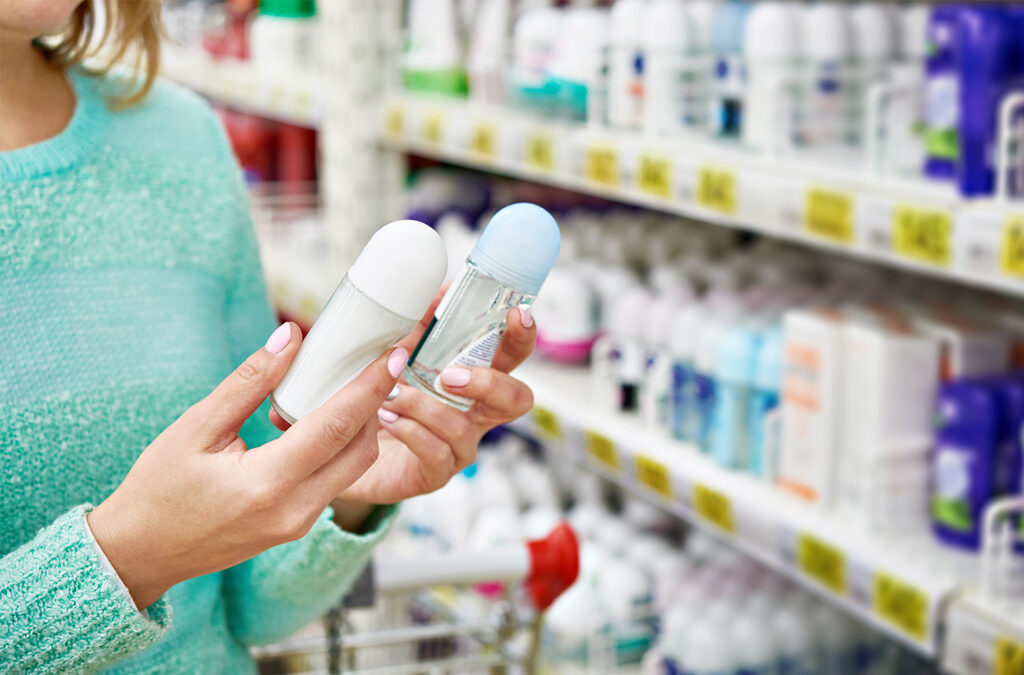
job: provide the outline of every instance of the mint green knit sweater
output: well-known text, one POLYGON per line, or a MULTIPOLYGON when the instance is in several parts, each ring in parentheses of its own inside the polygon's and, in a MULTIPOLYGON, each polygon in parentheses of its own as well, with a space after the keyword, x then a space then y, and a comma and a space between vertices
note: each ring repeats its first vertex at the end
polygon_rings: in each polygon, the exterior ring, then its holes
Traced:
MULTIPOLYGON (((112 81, 70 73, 78 101, 71 124, 59 135, 35 146, 0 154, 0 467, 0 672, 76 672, 109 669, 117 672, 234 673, 254 670, 246 647, 281 639, 318 616, 340 597, 360 571, 391 519, 393 509, 380 510, 361 537, 337 529, 328 510, 304 539, 271 550, 239 566, 177 585, 143 614, 135 610, 113 574, 105 570, 84 524, 84 514, 114 490, 142 450, 188 406, 203 397, 247 355, 260 348, 275 326, 267 301, 241 176, 216 117, 200 98, 170 84, 159 82, 143 104, 118 113, 107 110, 104 96, 112 81)), ((268 441, 275 433, 262 408, 247 424, 242 435, 251 447, 268 441)))

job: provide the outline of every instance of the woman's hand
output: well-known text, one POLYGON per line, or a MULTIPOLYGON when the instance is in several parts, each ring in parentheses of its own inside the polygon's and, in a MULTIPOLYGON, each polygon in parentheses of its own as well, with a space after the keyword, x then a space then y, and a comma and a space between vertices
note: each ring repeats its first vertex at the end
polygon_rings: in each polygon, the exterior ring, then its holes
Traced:
POLYGON ((144 451, 119 487, 87 517, 93 535, 141 609, 149 606, 174 584, 238 564, 275 545, 303 537, 333 498, 351 486, 378 459, 377 410, 394 386, 409 355, 405 348, 394 349, 367 367, 359 377, 276 440, 250 450, 238 435, 239 429, 279 383, 298 350, 302 337, 296 326, 287 323, 272 335, 265 347, 254 354, 208 396, 190 408, 144 451))
POLYGON ((532 409, 533 396, 528 386, 507 374, 524 360, 532 351, 536 337, 536 329, 530 313, 514 309, 509 312, 506 331, 491 368, 452 368, 442 373, 442 383, 450 393, 476 400, 469 412, 462 412, 411 386, 399 386, 397 395, 385 401, 378 414, 382 428, 379 436, 380 454, 373 466, 349 488, 339 494, 335 507, 336 512, 343 512, 344 503, 390 503, 439 489, 456 473, 475 461, 480 438, 490 429, 518 418, 532 409))

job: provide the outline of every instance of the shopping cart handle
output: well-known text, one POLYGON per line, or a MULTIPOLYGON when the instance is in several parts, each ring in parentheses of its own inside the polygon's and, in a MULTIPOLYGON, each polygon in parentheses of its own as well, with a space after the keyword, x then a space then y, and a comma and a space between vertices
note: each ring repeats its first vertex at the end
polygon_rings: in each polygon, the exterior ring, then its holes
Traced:
POLYGON ((549 535, 542 539, 527 541, 527 546, 531 557, 530 570, 524 585, 536 609, 543 611, 550 607, 560 595, 576 582, 579 572, 579 545, 578 538, 569 524, 563 520, 549 535))

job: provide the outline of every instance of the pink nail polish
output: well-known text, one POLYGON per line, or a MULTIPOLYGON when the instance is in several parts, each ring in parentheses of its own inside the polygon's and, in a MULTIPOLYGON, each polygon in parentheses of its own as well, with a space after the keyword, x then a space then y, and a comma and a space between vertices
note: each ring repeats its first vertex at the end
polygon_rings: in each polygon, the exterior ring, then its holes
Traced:
POLYGON ((530 329, 534 324, 534 319, 529 311, 530 310, 519 308, 521 322, 524 328, 530 329))
POLYGON ((388 423, 393 423, 399 419, 399 415, 392 411, 382 408, 378 408, 378 416, 383 422, 388 423))
POLYGON ((286 323, 278 327, 271 335, 268 339, 265 348, 269 353, 276 354, 282 351, 289 343, 291 339, 291 329, 290 324, 286 323))
POLYGON ((401 374, 408 360, 408 351, 404 348, 397 348, 389 358, 387 366, 389 372, 393 377, 398 378, 401 374))
POLYGON ((466 385, 470 382, 472 375, 471 371, 465 368, 456 368, 445 369, 441 374, 441 381, 444 385, 460 387, 466 385))

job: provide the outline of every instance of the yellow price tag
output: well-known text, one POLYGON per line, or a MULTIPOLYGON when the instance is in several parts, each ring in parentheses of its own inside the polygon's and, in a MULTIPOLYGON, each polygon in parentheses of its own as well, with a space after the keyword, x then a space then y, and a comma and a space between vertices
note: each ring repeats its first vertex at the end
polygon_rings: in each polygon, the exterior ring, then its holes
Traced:
POLYGON ((797 561, 798 567, 802 573, 840 595, 845 596, 847 591, 845 555, 842 551, 810 535, 800 535, 797 544, 797 561))
POLYGON ((618 472, 621 466, 617 450, 613 441, 602 435, 588 430, 585 434, 585 446, 588 454, 600 464, 613 471, 618 472))
POLYGON ((1003 233, 1001 239, 999 256, 1000 262, 1000 271, 1005 275, 1018 278, 1024 278, 1024 215, 1015 214, 1008 217, 1003 229, 1003 233))
POLYGON ((440 145, 444 136, 445 117, 443 112, 439 110, 435 110, 428 113, 424 120, 422 130, 422 137, 428 143, 434 145, 440 145))
POLYGON ((927 595, 916 588, 884 573, 879 573, 875 575, 873 599, 874 611, 882 619, 918 641, 925 641, 928 633, 928 615, 929 601, 927 595))
POLYGON ((952 261, 952 218, 948 210, 920 208, 900 205, 895 209, 893 219, 893 248, 898 255, 938 267, 948 267, 952 261))
POLYGON ((497 151, 497 135, 496 126, 490 121, 484 120, 479 122, 473 127, 470 139, 470 149, 478 155, 490 161, 496 157, 497 151))
POLYGON ((993 671, 994 675, 1021 675, 1024 671, 1024 644, 1012 641, 1005 638, 1001 638, 997 640, 995 650, 994 667, 993 671))
POLYGON ((534 424, 541 432, 543 435, 552 439, 562 439, 563 437, 560 425, 556 415, 551 411, 543 407, 535 406, 531 412, 531 417, 534 424))
POLYGON ((667 499, 672 499, 672 486, 670 476, 667 468, 664 464, 638 453, 635 458, 636 477, 639 482, 667 499))
POLYGON ((405 126, 405 109, 403 105, 399 104, 392 104, 388 109, 386 116, 386 130, 389 136, 395 138, 399 138, 403 135, 405 126))
POLYGON ((550 133, 543 131, 534 131, 526 137, 525 162, 528 166, 545 171, 552 171, 555 167, 554 139, 550 133))
POLYGON ((641 191, 663 199, 671 199, 672 193, 673 163, 669 158, 645 153, 640 155, 639 170, 637 176, 638 187, 641 191))
POLYGON ((694 504, 696 512, 705 519, 730 533, 735 533, 735 526, 729 498, 725 495, 715 490, 700 484, 696 484, 694 490, 694 504))
POLYGON ((855 237, 853 200, 851 196, 845 193, 831 190, 813 188, 808 190, 805 196, 804 225, 808 233, 845 245, 853 244, 855 237))
POLYGON ((727 170, 710 167, 701 167, 698 176, 697 203, 703 207, 729 215, 736 215, 736 181, 734 173, 727 170))
POLYGON ((609 187, 617 188, 620 183, 618 152, 614 146, 606 144, 594 144, 589 146, 586 151, 584 166, 584 177, 589 181, 609 187))

